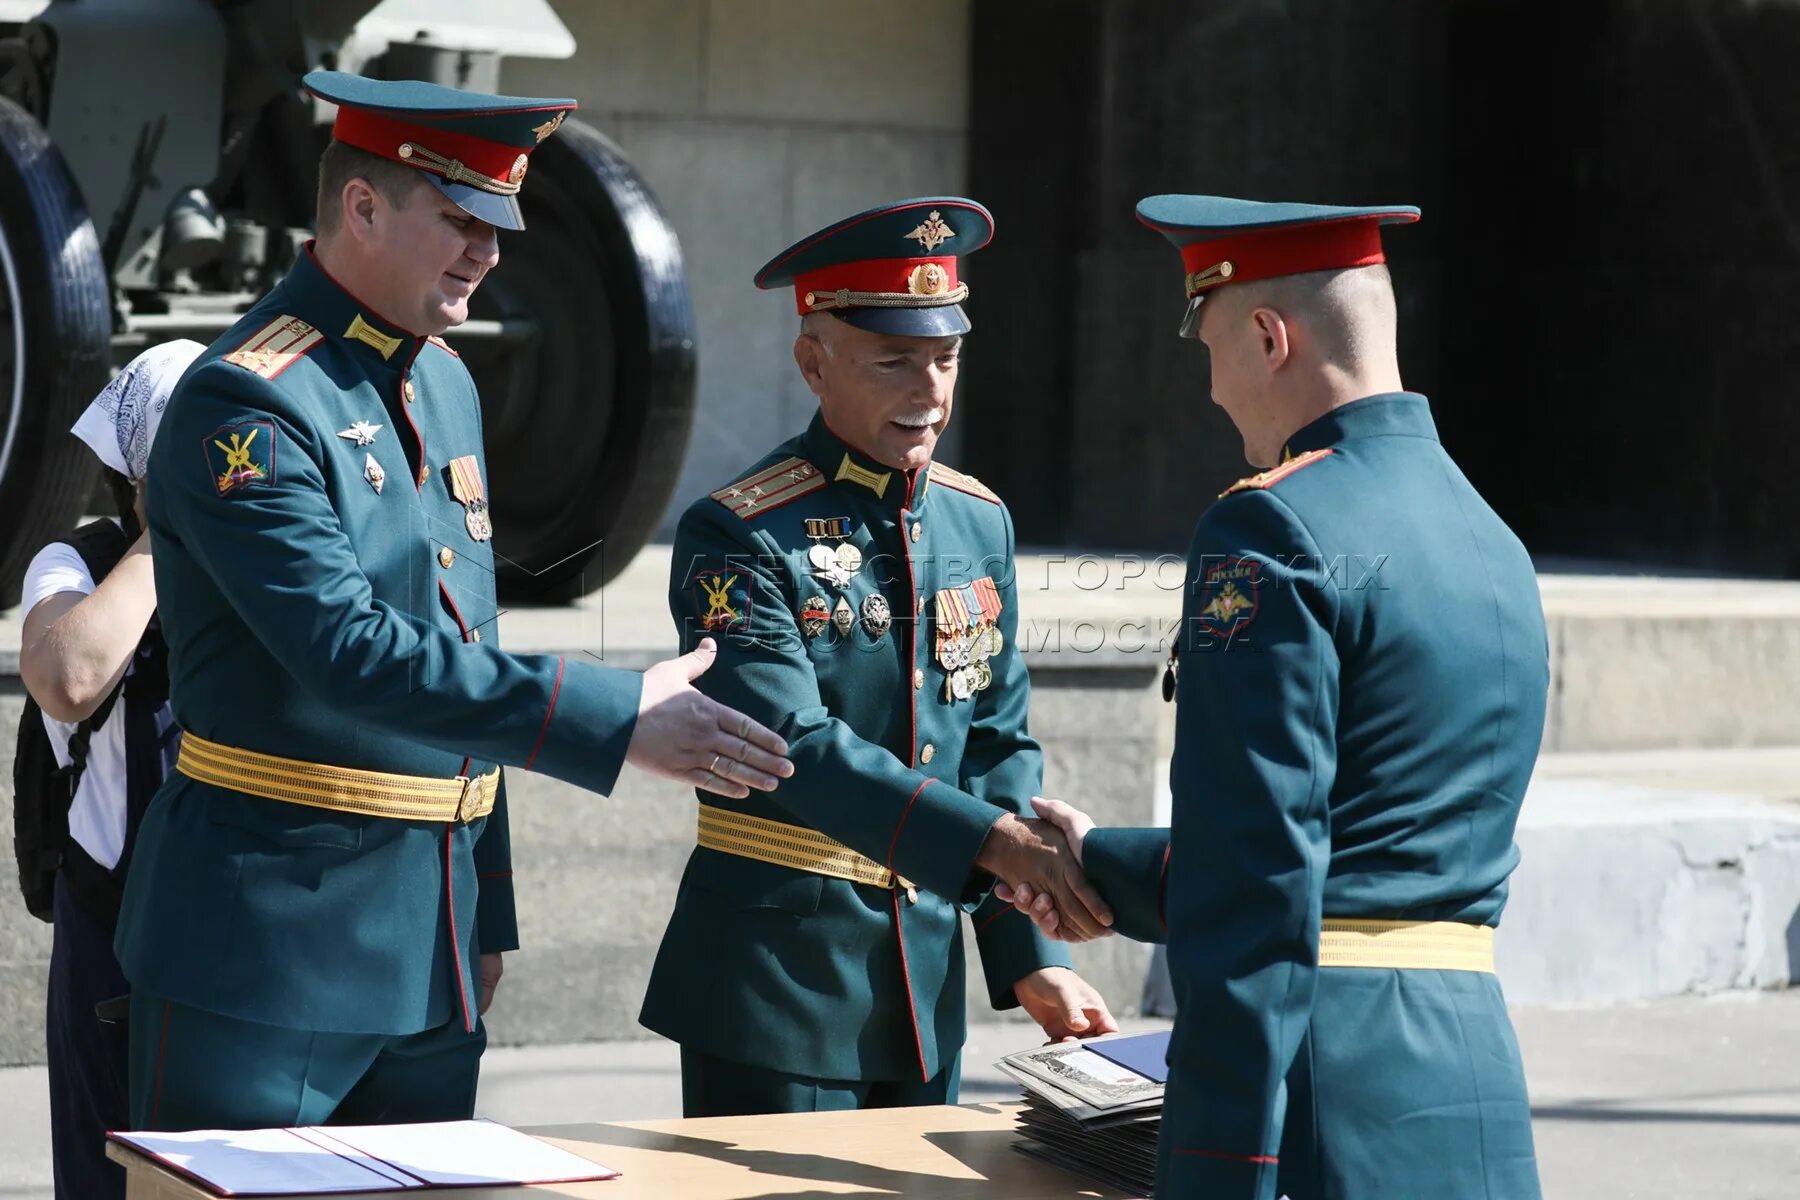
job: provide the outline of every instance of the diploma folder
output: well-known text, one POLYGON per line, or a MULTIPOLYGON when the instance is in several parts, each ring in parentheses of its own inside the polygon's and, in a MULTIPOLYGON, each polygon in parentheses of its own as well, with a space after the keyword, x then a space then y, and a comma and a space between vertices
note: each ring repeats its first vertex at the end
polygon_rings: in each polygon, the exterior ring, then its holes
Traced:
POLYGON ((245 1197, 392 1192, 598 1181, 618 1177, 618 1172, 511 1128, 484 1119, 421 1124, 309 1127, 236 1131, 114 1132, 108 1137, 139 1151, 163 1166, 223 1197, 245 1197))

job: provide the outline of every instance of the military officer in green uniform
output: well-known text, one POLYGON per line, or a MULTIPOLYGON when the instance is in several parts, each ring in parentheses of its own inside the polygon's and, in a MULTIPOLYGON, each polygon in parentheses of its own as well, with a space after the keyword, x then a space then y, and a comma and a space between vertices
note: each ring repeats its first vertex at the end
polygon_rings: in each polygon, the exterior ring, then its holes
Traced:
POLYGON ((1212 396, 1241 432, 1248 461, 1267 470, 1232 486, 1200 518, 1190 549, 1179 657, 1171 830, 1105 830, 1056 801, 1039 806, 1079 844, 1086 869, 1131 937, 1165 942, 1178 1006, 1159 1156, 1157 1195, 1310 1200, 1534 1198, 1539 1190, 1522 1062, 1493 965, 1492 941, 1518 857, 1512 834, 1543 733, 1548 676, 1547 636, 1535 574, 1525 549, 1444 452, 1425 397, 1402 390, 1395 348, 1395 302, 1382 251, 1381 226, 1418 219, 1413 207, 1339 208, 1197 196, 1152 196, 1138 216, 1181 248, 1190 306, 1182 330, 1210 349, 1212 396))
POLYGON ((527 767, 606 794, 625 762, 737 798, 792 771, 779 737, 692 689, 713 648, 636 675, 556 656, 506 654, 497 647, 490 505, 478 401, 470 373, 437 334, 467 318, 467 300, 499 258, 495 229, 520 227, 517 197, 532 149, 555 131, 573 102, 476 95, 428 85, 314 72, 306 86, 339 106, 331 145, 321 161, 319 231, 282 282, 195 363, 178 387, 153 447, 147 504, 176 716, 185 733, 177 765, 142 822, 116 943, 131 990, 132 1123, 162 1129, 438 1119, 470 1116, 484 1035, 479 1018, 516 936, 502 764, 527 767))
MULTIPOLYGON (((756 275, 760 288, 793 288, 802 323, 794 359, 821 408, 808 427, 686 511, 676 533, 669 602, 685 647, 715 635, 722 658, 700 688, 778 729, 790 744, 797 771, 776 796, 727 802, 702 794, 697 839, 649 985, 640 1021, 682 1045, 684 1110, 691 1116, 955 1102, 965 1023, 961 915, 969 911, 993 1007, 1023 1006, 1053 1038, 1113 1031, 1103 1000, 1071 970, 1065 951, 984 888, 985 873, 1015 874, 995 853, 1041 786, 1042 752, 1027 730, 1029 679, 1018 649, 1013 524, 998 495, 932 458, 951 413, 961 338, 970 330, 957 262, 989 241, 993 222, 980 204, 952 197, 893 203, 843 220, 782 252, 756 275)), ((1088 934, 1102 927, 1078 903, 1076 920, 1088 934)))

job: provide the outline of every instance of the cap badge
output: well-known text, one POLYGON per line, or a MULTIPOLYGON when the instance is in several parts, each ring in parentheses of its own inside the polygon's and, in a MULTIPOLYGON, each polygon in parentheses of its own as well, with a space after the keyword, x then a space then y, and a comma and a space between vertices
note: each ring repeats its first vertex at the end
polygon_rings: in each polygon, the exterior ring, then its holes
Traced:
POLYGON ((948 275, 941 265, 934 263, 927 263, 913 269, 908 279, 908 289, 911 294, 929 296, 940 295, 948 289, 948 275))
POLYGON ((905 236, 910 239, 919 241, 927 252, 933 251, 945 241, 955 236, 955 232, 941 220, 939 211, 931 210, 927 219, 905 236))
POLYGON ((521 153, 516 158, 509 172, 508 181, 516 185, 522 181, 526 174, 528 166, 528 155, 521 153))
POLYGON ((559 112, 554 118, 542 124, 535 126, 532 131, 536 139, 540 143, 557 131, 567 113, 559 112))

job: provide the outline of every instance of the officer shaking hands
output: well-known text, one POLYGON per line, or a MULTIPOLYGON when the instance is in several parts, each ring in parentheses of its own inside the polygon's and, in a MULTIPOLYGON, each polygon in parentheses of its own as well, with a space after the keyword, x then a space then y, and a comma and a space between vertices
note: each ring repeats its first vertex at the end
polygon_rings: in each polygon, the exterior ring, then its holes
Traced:
POLYGON ((305 86, 339 109, 321 165, 317 238, 281 283, 199 359, 180 384, 153 449, 147 508, 182 751, 139 834, 116 944, 131 991, 132 1124, 146 1130, 469 1117, 484 1034, 479 1019, 516 937, 502 764, 532 769, 606 795, 626 763, 730 799, 772 789, 792 771, 782 738, 692 687, 714 659, 710 642, 640 675, 548 655, 509 655, 497 646, 492 537, 479 405, 471 375, 438 334, 466 319, 469 299, 500 259, 496 230, 522 227, 517 199, 533 150, 555 131, 574 102, 471 94, 427 84, 313 72, 305 86))
POLYGON ((1028 730, 1029 678, 1018 648, 1013 522, 997 494, 933 456, 952 414, 962 340, 970 329, 958 263, 992 236, 988 210, 960 197, 895 202, 841 220, 781 252, 755 277, 758 287, 790 291, 801 319, 794 361, 819 406, 807 429, 689 508, 677 528, 669 602, 684 645, 717 636, 722 663, 699 686, 722 701, 762 717, 787 736, 799 772, 774 795, 722 803, 702 794, 695 848, 650 980, 641 1022, 682 1044, 684 1110, 689 1116, 955 1103, 965 1023, 961 914, 969 910, 993 1007, 1023 1007, 1053 1038, 1116 1030, 1102 998, 1070 969, 1067 954, 986 889, 992 875, 1049 890, 1071 932, 1102 933, 1106 916, 1055 828, 1029 819, 1028 799, 1041 789, 1043 754, 1028 730))
POLYGON ((1249 462, 1267 470, 1233 485, 1201 516, 1190 547, 1179 658, 1171 830, 1107 830, 1060 802, 1038 807, 1065 830, 1128 936, 1166 942, 1178 1011, 1171 1049, 1156 1194, 1234 1198, 1537 1197, 1539 1188, 1522 1062, 1494 969, 1493 938, 1518 856, 1513 833, 1543 732, 1548 680, 1547 636, 1535 573, 1524 548, 1443 450, 1425 396, 1400 390, 1395 299, 1382 252, 1382 226, 1416 221, 1417 209, 1271 204, 1208 196, 1155 196, 1141 202, 1138 217, 1181 249, 1189 304, 1181 332, 1209 347, 1212 396, 1239 430, 1249 462))

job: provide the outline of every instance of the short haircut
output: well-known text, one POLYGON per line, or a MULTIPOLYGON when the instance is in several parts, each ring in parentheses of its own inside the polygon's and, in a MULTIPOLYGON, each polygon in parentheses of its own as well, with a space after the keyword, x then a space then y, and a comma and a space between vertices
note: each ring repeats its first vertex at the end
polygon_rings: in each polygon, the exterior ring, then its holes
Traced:
POLYGON ((1241 305, 1245 314, 1257 307, 1270 307, 1298 324, 1312 339, 1322 360, 1349 370, 1362 366, 1375 356, 1393 353, 1397 323, 1396 304, 1388 269, 1383 263, 1365 267, 1327 270, 1273 278, 1247 285, 1241 305))
POLYGON ((333 139, 321 156, 316 211, 317 233, 332 233, 342 221, 341 195, 346 184, 352 179, 361 178, 395 207, 405 207, 416 188, 425 183, 422 171, 333 139))

